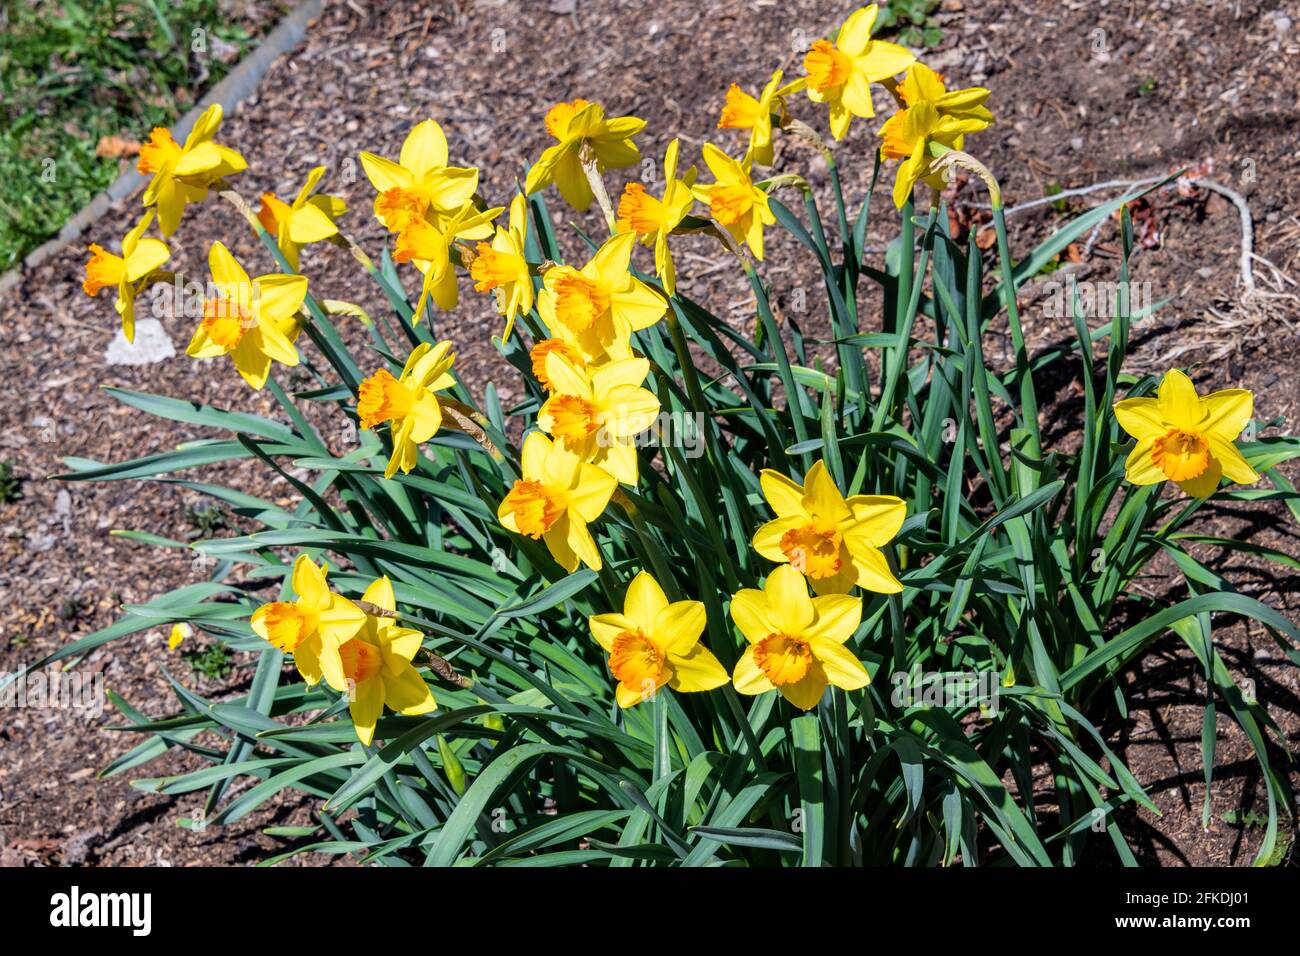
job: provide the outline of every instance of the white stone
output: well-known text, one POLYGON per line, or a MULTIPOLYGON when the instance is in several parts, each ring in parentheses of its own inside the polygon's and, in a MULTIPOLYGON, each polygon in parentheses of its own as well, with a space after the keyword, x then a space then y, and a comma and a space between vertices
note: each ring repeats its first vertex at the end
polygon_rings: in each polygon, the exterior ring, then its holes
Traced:
POLYGON ((119 327, 105 354, 105 362, 109 365, 141 365, 154 364, 174 356, 176 351, 171 340, 157 319, 151 317, 137 319, 135 327, 134 343, 128 342, 119 327))

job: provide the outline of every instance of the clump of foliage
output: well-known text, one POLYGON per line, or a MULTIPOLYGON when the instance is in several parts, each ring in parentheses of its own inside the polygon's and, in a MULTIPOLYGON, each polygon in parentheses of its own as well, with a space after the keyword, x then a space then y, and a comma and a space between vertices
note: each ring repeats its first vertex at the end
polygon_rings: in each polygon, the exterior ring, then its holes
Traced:
MULTIPOLYGON (((230 183, 248 162, 218 140, 220 111, 209 112, 183 145, 160 133, 150 145, 148 211, 115 255, 92 246, 86 291, 109 288, 129 336, 135 297, 157 278, 188 204, 216 194, 242 211, 274 270, 252 277, 221 242, 210 247, 211 293, 198 306, 190 356, 221 359, 280 406, 280 420, 122 388, 109 392, 133 408, 222 434, 139 459, 106 463, 70 457, 64 480, 176 482, 173 473, 250 457, 297 495, 291 505, 187 477, 184 486, 229 507, 256 530, 188 543, 129 531, 140 542, 219 558, 211 577, 125 608, 123 619, 31 666, 39 667, 170 622, 260 656, 249 692, 214 702, 176 684, 176 712, 154 719, 120 704, 140 744, 105 768, 108 775, 135 771, 171 747, 187 748, 214 766, 133 783, 166 794, 204 790, 207 824, 234 822, 286 787, 319 797, 319 849, 388 864, 631 865, 1076 864, 1088 849, 1137 862, 1116 810, 1157 807, 1098 727, 1099 716, 1127 713, 1125 674, 1159 641, 1181 640, 1200 663, 1206 687, 1204 777, 1213 784, 1216 717, 1226 713, 1250 742, 1268 799, 1258 862, 1273 861, 1293 796, 1268 747, 1283 737, 1266 707, 1236 685, 1214 641, 1226 618, 1253 619, 1294 658, 1300 628, 1197 559, 1203 543, 1293 565, 1291 557, 1197 530, 1206 503, 1282 499, 1298 514, 1297 491, 1277 467, 1300 454, 1300 438, 1258 434, 1251 392, 1230 388, 1203 394, 1180 368, 1157 377, 1125 370, 1132 328, 1152 312, 1129 301, 1130 204, 1162 183, 1063 220, 1032 250, 1013 256, 997 179, 966 142, 995 122, 984 88, 953 89, 902 47, 873 37, 873 5, 809 48, 800 80, 774 75, 756 97, 733 85, 718 126, 743 132, 741 159, 710 143, 689 169, 673 139, 660 163, 641 164, 642 121, 580 98, 552 106, 544 122, 554 140, 501 207, 479 194, 477 169, 453 165, 437 122, 417 122, 396 159, 360 155, 391 243, 377 259, 343 232, 344 209, 314 170, 293 201, 267 195, 256 213, 230 183), (1031 355, 1021 326, 1017 292, 1073 243, 1118 212, 1122 234, 1116 296, 1069 296, 1071 339, 1031 355), (505 319, 495 346, 519 375, 515 398, 458 376, 452 341, 438 334, 466 273, 505 319), (688 231, 718 242, 737 284, 754 298, 754 334, 745 334, 682 291, 672 247, 688 231), (828 325, 819 344, 778 323, 764 261, 802 255, 822 276, 828 325), (381 316, 314 295, 303 249, 319 241, 348 247, 392 307, 381 316), (867 195, 846 196, 838 169, 851 123, 873 117, 872 84, 893 99, 867 195), (974 234, 955 240, 942 193, 955 167, 988 190, 996 242, 986 258, 974 234), (888 163, 899 240, 879 259, 866 249, 872 196, 888 163), (571 207, 602 210, 602 233, 562 243, 544 195, 553 186, 571 207), (798 150, 770 174, 775 135, 814 144, 830 171, 828 202, 808 185, 798 150), (1040 419, 1040 381, 1072 379, 1080 397, 1049 436, 1040 419), (343 451, 319 432, 307 407, 357 426, 343 451), (1165 597, 1138 586, 1164 557, 1182 574, 1165 597), (799 93, 827 112, 833 143, 794 115, 799 93), (616 208, 605 184, 613 170, 654 166, 659 178, 625 182, 616 208), (357 355, 338 330, 363 316, 368 348, 357 355), (305 368, 311 379, 285 390, 283 368, 305 368), (1011 338, 1009 362, 987 346, 1000 333, 1011 338), (227 800, 230 782, 246 773, 258 781, 227 800), (873 283, 884 307, 867 312, 873 283)), ((487 333, 452 319, 456 337, 487 333)))

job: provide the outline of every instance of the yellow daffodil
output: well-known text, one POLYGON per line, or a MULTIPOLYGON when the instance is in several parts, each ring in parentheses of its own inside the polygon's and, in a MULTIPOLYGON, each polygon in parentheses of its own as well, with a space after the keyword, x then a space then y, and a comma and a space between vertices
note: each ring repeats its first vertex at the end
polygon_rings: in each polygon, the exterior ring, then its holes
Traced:
MULTIPOLYGON (((411 662, 421 647, 423 636, 419 631, 398 626, 389 616, 367 614, 355 636, 340 645, 338 649, 349 702, 349 711, 359 740, 368 747, 373 741, 376 723, 385 706, 396 713, 413 716, 434 711, 437 705, 430 689, 411 662)), ((361 600, 389 612, 396 611, 395 595, 389 579, 385 575, 369 585, 361 600)))
POLYGON ((751 696, 776 689, 793 705, 807 712, 817 705, 829 683, 846 690, 860 689, 870 682, 869 673, 846 645, 861 621, 861 600, 841 593, 810 598, 804 578, 789 565, 780 565, 768 576, 763 590, 743 589, 733 596, 730 613, 749 645, 735 665, 732 680, 736 691, 751 696))
POLYGON ((616 700, 620 707, 626 708, 651 698, 658 689, 666 685, 673 690, 684 692, 707 691, 726 684, 729 678, 719 661, 699 640, 707 622, 704 604, 694 601, 669 602, 661 587, 651 574, 643 570, 632 581, 626 594, 623 613, 596 614, 588 619, 593 637, 609 655, 609 669, 617 681, 616 700))
POLYGON ((93 297, 104 287, 117 287, 117 296, 114 306, 121 319, 123 332, 128 342, 134 342, 135 302, 141 281, 164 264, 170 257, 169 247, 159 239, 142 237, 154 216, 151 209, 122 240, 122 256, 117 256, 94 244, 89 246, 91 257, 85 265, 85 277, 82 287, 86 294, 93 297))
POLYGON ((906 48, 871 38, 879 6, 874 4, 854 11, 842 24, 835 43, 819 38, 806 54, 804 60, 809 98, 815 102, 828 104, 830 112, 830 128, 836 140, 843 139, 854 117, 869 118, 875 116, 870 84, 890 78, 904 71, 916 59, 906 48))
POLYGON ((913 64, 897 89, 905 107, 896 112, 880 129, 882 158, 902 160, 895 179, 893 197, 897 208, 903 206, 918 181, 923 181, 937 192, 945 188, 942 174, 931 171, 930 142, 938 143, 950 149, 962 150, 965 135, 983 130, 994 122, 992 114, 983 104, 990 94, 989 90, 977 87, 947 92, 942 76, 921 64, 913 64))
POLYGON ((522 474, 502 501, 497 513, 502 525, 511 531, 544 541, 555 560, 567 571, 574 571, 580 562, 597 571, 603 566, 600 551, 587 526, 601 514, 617 486, 617 480, 601 468, 583 461, 560 442, 554 442, 535 430, 526 437, 522 451, 522 474))
MULTIPOLYGON (((448 220, 470 203, 478 185, 478 169, 448 166, 448 145, 441 127, 431 118, 415 125, 405 140, 396 163, 370 152, 361 152, 360 157, 364 171, 378 193, 374 205, 375 216, 392 232, 399 232, 413 219, 425 219, 445 232, 448 220)), ((470 232, 468 239, 485 239, 492 235, 491 226, 483 223, 470 232)))
POLYGON ((649 361, 644 358, 631 358, 610 362, 593 369, 578 367, 556 350, 546 357, 546 375, 553 393, 538 412, 538 425, 569 450, 606 471, 623 484, 636 485, 639 476, 637 448, 633 437, 651 427, 660 409, 659 398, 640 385, 649 373, 649 361))
POLYGON ((534 375, 542 386, 548 391, 555 391, 546 371, 547 357, 553 352, 560 354, 578 369, 584 369, 588 366, 580 352, 561 338, 549 338, 537 342, 530 351, 531 366, 534 375))
POLYGON ((298 270, 300 249, 304 245, 325 240, 339 233, 336 221, 346 210, 346 204, 341 198, 325 194, 311 195, 326 170, 324 165, 313 168, 291 205, 284 203, 271 192, 262 193, 258 218, 265 229, 276 237, 278 246, 293 269, 298 270))
POLYGON ((476 237, 484 227, 491 228, 490 222, 503 211, 500 207, 484 211, 478 210, 471 202, 445 218, 440 226, 421 218, 415 218, 408 220, 397 236, 393 256, 396 262, 412 262, 424 275, 422 290, 411 321, 418 321, 423 312, 427 298, 431 295, 439 307, 445 310, 455 309, 458 301, 458 283, 451 256, 452 246, 459 237, 476 237))
POLYGON ((585 211, 595 198, 583 167, 583 147, 589 148, 599 169, 616 169, 635 165, 640 159, 640 153, 632 138, 644 129, 646 121, 630 116, 607 119, 601 106, 581 99, 556 104, 546 113, 545 122, 547 130, 557 143, 547 148, 529 171, 525 185, 525 193, 530 195, 552 184, 556 185, 566 202, 579 211, 585 211))
POLYGON ((669 296, 675 293, 675 269, 668 243, 668 237, 689 213, 695 200, 691 190, 696 177, 696 170, 692 166, 680 180, 677 176, 679 140, 674 139, 667 148, 664 160, 664 178, 667 185, 663 196, 660 200, 648 194, 641 183, 628 183, 619 203, 617 225, 618 231, 635 233, 644 243, 654 247, 656 272, 669 296))
POLYGON ((173 625, 170 631, 168 639, 168 651, 174 651, 187 639, 192 636, 193 630, 190 624, 183 622, 178 622, 173 625))
POLYGON ((734 83, 728 89, 725 103, 716 128, 745 130, 749 133, 746 157, 751 163, 770 167, 775 159, 772 135, 772 114, 784 117, 786 110, 784 97, 804 87, 806 82, 803 78, 781 88, 782 71, 777 70, 757 98, 743 91, 739 85, 734 83))
POLYGON ((755 257, 761 261, 763 257, 763 226, 775 224, 776 218, 770 207, 767 193, 753 184, 748 165, 733 159, 712 144, 704 143, 703 158, 716 179, 716 183, 694 186, 694 194, 709 206, 714 219, 723 226, 737 243, 747 244, 755 257))
POLYGON ((298 365, 298 355, 293 344, 300 330, 296 315, 307 294, 308 279, 299 275, 271 274, 251 279, 222 243, 216 242, 209 251, 209 267, 219 295, 204 302, 204 318, 187 348, 187 354, 195 358, 208 358, 229 354, 241 376, 255 389, 262 389, 268 376, 272 359, 290 367, 298 365))
POLYGON ((479 242, 476 248, 476 254, 470 266, 470 274, 478 292, 494 291, 498 312, 507 319, 501 341, 508 341, 516 316, 531 311, 534 300, 534 284, 525 255, 525 243, 527 216, 525 196, 517 195, 511 202, 508 224, 504 229, 498 225, 492 243, 479 242))
POLYGON ((545 272, 537 305, 539 314, 551 333, 578 350, 589 364, 608 353, 613 357, 627 357, 626 344, 631 332, 649 327, 662 317, 667 308, 667 302, 651 288, 629 272, 630 257, 637 235, 629 232, 615 235, 605 242, 586 265, 579 269, 569 266, 555 266, 545 272))
POLYGON ((393 450, 385 471, 385 478, 391 478, 399 468, 408 474, 417 464, 419 445, 433 437, 441 427, 443 415, 435 392, 453 387, 455 383, 450 373, 455 357, 449 341, 443 341, 434 346, 429 343, 422 343, 410 353, 400 378, 396 379, 385 369, 381 369, 360 383, 357 405, 357 414, 362 428, 373 429, 380 423, 389 422, 393 450))
POLYGON ((253 613, 250 623, 255 633, 282 651, 293 655, 296 668, 307 683, 314 685, 323 678, 331 688, 346 693, 347 684, 339 648, 358 632, 365 622, 366 614, 351 601, 330 591, 327 581, 328 565, 316 566, 307 555, 299 555, 293 566, 291 585, 298 598, 293 602, 279 601, 264 604, 253 613))
POLYGON ((1222 477, 1238 483, 1254 483, 1260 477, 1233 444, 1253 415, 1253 393, 1243 389, 1225 389, 1200 397, 1191 381, 1183 372, 1173 368, 1162 377, 1156 398, 1131 398, 1120 401, 1113 407, 1120 426, 1138 442, 1126 460, 1125 477, 1135 485, 1148 485, 1171 479, 1189 496, 1207 498, 1217 490, 1222 477))
POLYGON ((194 124, 183 146, 177 143, 168 129, 158 126, 151 131, 149 142, 141 146, 137 167, 141 175, 153 176, 143 196, 144 206, 157 206, 160 227, 164 236, 170 237, 177 229, 187 203, 206 199, 208 188, 219 180, 247 168, 247 163, 238 152, 212 141, 222 121, 222 106, 215 104, 205 111, 194 124))
POLYGON ((817 594, 847 593, 854 584, 872 592, 895 593, 903 590, 880 549, 896 536, 905 518, 906 504, 898 497, 881 495, 855 495, 845 499, 821 460, 812 465, 802 485, 769 468, 760 474, 761 491, 778 517, 759 528, 753 539, 753 547, 763 558, 785 563, 807 576, 817 594))

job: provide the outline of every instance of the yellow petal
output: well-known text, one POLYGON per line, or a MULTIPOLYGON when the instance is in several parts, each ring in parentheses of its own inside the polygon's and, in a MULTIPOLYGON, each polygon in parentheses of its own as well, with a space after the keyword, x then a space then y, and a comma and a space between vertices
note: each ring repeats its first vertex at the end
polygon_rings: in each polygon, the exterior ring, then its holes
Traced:
POLYGON ((377 720, 382 713, 384 692, 383 683, 377 676, 354 685, 353 698, 349 704, 349 711, 359 739, 367 746, 372 743, 377 720))
POLYGON ((1172 426, 1185 431, 1195 431, 1200 423, 1202 412, 1200 401, 1193 383, 1184 373, 1177 369, 1172 369, 1164 375, 1159 386, 1158 394, 1159 407, 1162 418, 1172 426))
POLYGON ((647 632, 656 640, 663 644, 670 655, 686 655, 698 642, 707 622, 705 607, 700 601, 678 601, 661 608, 657 613, 651 630, 647 632))
POLYGON ((768 560, 781 563, 789 560, 781 547, 781 541, 785 534, 804 525, 804 519, 798 516, 778 517, 762 526, 755 533, 752 544, 757 553, 768 560))
POLYGON ((1126 459, 1125 468, 1125 479, 1136 485, 1151 485, 1166 481, 1166 475, 1156 464, 1152 456, 1154 442, 1159 435, 1149 434, 1139 441, 1126 459))
MULTIPOLYGON (((597 396, 608 394, 614 388, 621 385, 639 386, 649 374, 649 360, 644 358, 631 358, 611 362, 594 370, 591 377, 592 389, 597 396)), ((550 373, 549 363, 547 372, 553 383, 557 381, 550 373)), ((550 353, 560 358, 557 352, 550 353)))
POLYGON ((852 514, 853 530, 864 537, 867 542, 876 547, 883 547, 896 537, 906 518, 906 505, 899 497, 887 495, 855 495, 846 500, 852 514))
POLYGON ((244 335, 230 355, 237 371, 250 387, 260 390, 265 384, 270 372, 271 358, 261 347, 261 336, 254 332, 244 335))
POLYGON ((317 565, 305 554, 300 554, 295 561, 292 572, 291 583, 294 591, 303 605, 312 610, 319 611, 328 606, 330 601, 330 593, 327 583, 325 570, 317 565))
POLYGON ((796 517, 805 518, 809 517, 803 505, 804 495, 804 487, 790 478, 771 469, 764 469, 760 474, 760 484, 765 498, 778 517, 796 517))
POLYGON ((400 676, 409 666, 411 661, 422 646, 423 634, 418 630, 396 626, 386 619, 380 619, 376 628, 380 641, 386 672, 393 676, 400 676))
POLYGON ((332 593, 328 606, 319 613, 319 628, 322 638, 327 644, 331 641, 340 645, 355 636, 365 623, 367 615, 355 604, 346 598, 332 593))
POLYGON ((321 241, 338 233, 338 226, 316 205, 308 204, 294 210, 289 219, 289 236, 294 243, 304 244, 321 241))
POLYGON ((890 568, 888 562, 880 550, 864 543, 853 542, 849 547, 853 565, 857 571, 857 582, 860 587, 876 593, 900 593, 903 589, 902 584, 897 579, 890 568))
POLYGON ((810 469, 805 478, 802 506, 805 511, 835 523, 853 517, 844 498, 827 471, 824 461, 818 460, 810 469))
POLYGON ((1115 404, 1114 409, 1116 418, 1121 427, 1131 436, 1140 440, 1147 437, 1158 437, 1169 431, 1169 427, 1161 417, 1160 404, 1157 399, 1146 397, 1126 399, 1115 404))
POLYGON ((607 653, 611 651, 614 639, 620 634, 626 631, 635 631, 638 625, 629 617, 620 613, 606 613, 588 617, 588 623, 594 639, 607 653))
POLYGON ((415 668, 408 665, 395 674, 385 673, 381 676, 384 700, 390 709, 404 715, 413 716, 434 711, 437 706, 431 690, 415 668))
POLYGON ((592 570, 600 570, 602 566, 602 560, 599 549, 585 522, 577 516, 568 514, 566 543, 575 555, 592 570))
POLYGON ((1202 402, 1206 417, 1201 427, 1206 434, 1230 442, 1235 440, 1240 434, 1253 415, 1253 394, 1247 389, 1226 389, 1214 392, 1205 397, 1202 402))
POLYGON ((812 652, 820 662, 826 678, 830 683, 847 690, 855 690, 866 686, 870 681, 870 677, 865 667, 848 649, 836 642, 822 639, 812 639, 811 644, 812 652))
POLYGON ((729 682, 729 676, 715 656, 703 645, 696 643, 684 654, 677 654, 670 651, 670 660, 673 672, 669 685, 672 689, 684 692, 698 692, 712 690, 729 682))
POLYGON ((811 639, 815 638, 838 644, 842 644, 849 640, 861 622, 862 601, 858 598, 842 594, 815 597, 812 601, 816 617, 811 625, 803 633, 811 639))
POLYGON ((240 302, 247 302, 251 294, 251 284, 247 274, 221 242, 214 242, 209 251, 209 270, 215 283, 225 296, 240 302))
POLYGON ((781 685, 778 689, 786 700, 796 707, 805 711, 812 710, 820 701, 828 684, 827 675, 820 660, 814 659, 805 676, 795 683, 781 685))
POLYGON ((569 358, 557 351, 550 351, 545 358, 546 374, 556 393, 590 399, 592 395, 592 387, 587 377, 569 358))
POLYGON ((400 165, 411 171, 417 179, 438 167, 446 166, 448 161, 448 150, 446 138, 438 124, 430 118, 418 123, 410 132, 403 143, 399 157, 400 165))
POLYGON ((747 695, 757 695, 774 689, 774 686, 754 660, 754 650, 752 646, 745 650, 733 669, 732 682, 736 692, 747 695))
POLYGON ((801 573, 788 564, 783 564, 774 569, 769 575, 763 588, 767 598, 770 617, 783 634, 800 635, 814 620, 814 610, 805 579, 801 573))
POLYGON ((580 469, 578 485, 570 489, 567 495, 569 510, 578 516, 583 523, 596 520, 603 512, 617 485, 617 480, 602 469, 590 464, 583 464, 580 469))
POLYGON ((128 281, 135 282, 161 266, 169 259, 170 253, 168 246, 160 240, 153 238, 143 238, 138 241, 133 250, 125 259, 125 270, 128 281))
MULTIPOLYGON (((626 325, 630 330, 637 331, 653 326, 667 311, 667 302, 649 286, 640 280, 633 278, 627 289, 610 293, 610 311, 615 320, 626 325)), ((635 238, 634 234, 626 234, 635 238)))
POLYGON ((432 393, 426 389, 419 389, 418 394, 407 416, 411 424, 409 436, 410 441, 420 444, 429 440, 440 431, 443 418, 440 404, 432 393))
POLYGON ((771 634, 781 630, 773 618, 767 596, 764 591, 753 589, 742 589, 733 596, 730 606, 730 615, 746 640, 753 644, 761 641, 771 634))
POLYGON ((380 193, 396 188, 409 188, 413 180, 412 173, 398 164, 372 153, 364 151, 360 153, 361 165, 373 187, 380 193))
POLYGON ((524 479, 540 480, 546 469, 546 462, 552 450, 552 442, 547 436, 537 430, 526 435, 521 453, 521 471, 524 479))
POLYGON ((904 72, 915 60, 915 56, 903 46, 885 41, 873 40, 864 60, 859 61, 860 67, 871 82, 877 82, 904 72))
POLYGON ((1222 464, 1218 458, 1211 456, 1208 466, 1203 474, 1195 478, 1177 482, 1178 487, 1191 497, 1205 498, 1214 494, 1217 490, 1223 475, 1222 464))
POLYGON ((847 17, 841 26, 835 41, 835 46, 850 56, 857 56, 863 53, 871 42, 871 36, 878 11, 878 4, 872 4, 856 10, 847 17))
POLYGON ((390 611, 396 611, 395 595, 391 583, 388 577, 384 575, 372 582, 367 588, 363 595, 362 600, 367 603, 375 605, 390 611))
POLYGON ((1260 476, 1231 442, 1224 440, 1217 435, 1211 433, 1209 440, 1212 456, 1220 465, 1223 475, 1231 481, 1246 484, 1258 481, 1260 476))
POLYGON ((624 614, 648 635, 654 635, 657 615, 669 606, 667 598, 659 584, 649 572, 643 570, 634 577, 627 590, 624 605, 624 614))

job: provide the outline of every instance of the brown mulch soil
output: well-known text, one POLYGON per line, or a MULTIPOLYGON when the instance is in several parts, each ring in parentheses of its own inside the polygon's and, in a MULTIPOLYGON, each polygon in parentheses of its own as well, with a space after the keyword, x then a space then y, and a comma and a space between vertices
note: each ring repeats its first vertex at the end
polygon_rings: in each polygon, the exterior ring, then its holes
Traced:
MULTIPOLYGON (((220 138, 251 161, 235 186, 250 201, 267 188, 291 196, 312 165, 330 166, 324 188, 349 200, 349 232, 377 255, 385 234, 368 214, 373 194, 355 159, 361 149, 395 157, 407 128, 428 115, 443 124, 455 162, 482 168, 481 192, 504 205, 523 167, 547 142, 541 116, 552 103, 580 95, 649 120, 642 152, 658 161, 673 134, 693 161, 706 138, 735 149, 733 134, 713 128, 728 83, 759 87, 775 65, 799 75, 795 40, 832 29, 852 5, 797 2, 390 3, 348 0, 330 4, 301 47, 274 64, 256 97, 228 116, 220 138)), ((1203 4, 944 0, 939 17, 945 39, 924 57, 959 85, 988 85, 999 124, 967 145, 997 173, 1010 206, 1065 188, 1196 167, 1246 196, 1256 220, 1256 253, 1300 279, 1295 143, 1300 69, 1300 10, 1294 2, 1242 2, 1216 6, 1210 31, 1203 4)), ((163 318, 179 354, 155 366, 106 368, 102 360, 116 323, 107 294, 92 302, 80 290, 84 252, 73 247, 0 297, 0 371, 14 390, 0 412, 0 458, 12 457, 25 480, 21 501, 0 505, 0 592, 5 594, 0 669, 11 670, 113 621, 118 608, 202 577, 183 552, 162 551, 109 536, 123 527, 179 538, 196 531, 185 507, 206 502, 176 486, 45 481, 67 455, 110 461, 166 450, 205 431, 161 422, 114 402, 96 386, 112 384, 274 415, 272 398, 249 390, 224 362, 195 363, 183 356, 190 320, 163 318)), ((310 822, 311 801, 287 796, 228 828, 191 831, 176 824, 199 808, 202 793, 160 798, 94 774, 136 741, 103 730, 118 717, 18 708, 0 724, 0 863, 231 864, 263 859, 292 845, 262 829, 310 822)), ((1201 388, 1240 386, 1255 390, 1259 421, 1300 414, 1296 301, 1283 301, 1266 323, 1234 308, 1241 229, 1234 206, 1206 190, 1167 191, 1142 209, 1134 278, 1170 304, 1137 329, 1134 370, 1205 363, 1196 376, 1201 388)), ((1261 830, 1227 823, 1231 813, 1262 812, 1263 789, 1245 737, 1220 711, 1210 830, 1202 830, 1201 708, 1205 689, 1195 659, 1169 634, 1125 680, 1132 717, 1121 721, 1098 702, 1098 719, 1164 814, 1127 813, 1122 824, 1147 863, 1244 864, 1252 858, 1261 830)), ((223 681, 206 682, 168 651, 163 630, 108 645, 77 664, 81 672, 103 671, 108 687, 151 715, 174 708, 165 674, 209 697, 247 690, 247 660, 223 681)), ((1300 736, 1297 672, 1257 629, 1226 621, 1215 637, 1237 680, 1250 679, 1293 744, 1300 736)), ((463 378, 479 391, 491 380, 509 396, 512 377, 487 340, 499 323, 487 300, 462 283, 462 305, 440 330, 455 341, 463 378)), ((265 256, 233 211, 215 201, 188 214, 172 246, 180 268, 202 277, 208 243, 223 239, 239 259, 271 272, 265 256)), ((754 313, 743 279, 704 239, 685 242, 678 260, 686 291, 744 326, 754 313)), ((1200 527, 1299 554, 1293 520, 1281 505, 1210 508, 1200 527)), ((1300 596, 1294 572, 1206 550, 1204 558, 1245 592, 1297 618, 1300 596)), ((302 264, 319 296, 383 307, 346 252, 323 246, 306 251, 302 264)), ((786 302, 802 286, 813 303, 821 283, 793 240, 776 236, 763 271, 786 302)), ((1065 258, 1079 279, 1114 279, 1119 239, 1113 222, 1065 258)), ((839 151, 850 197, 865 193, 876 122, 858 121, 839 151)), ((1021 294, 1031 348, 1058 342, 1071 332, 1043 311, 1043 281, 1021 294)), ((1012 215, 1013 245, 1023 252, 1061 215, 1048 206, 1012 215)), ((1078 382, 1048 381, 1044 426, 1060 439, 1078 382)), ((253 492, 290 500, 291 488, 248 467, 216 472, 253 492)), ((787 145, 777 164, 804 173, 824 195, 826 167, 805 147, 787 145)), ((106 216, 87 239, 109 245, 135 221, 135 204, 106 216)), ((896 221, 882 195, 868 243, 883 250, 896 221)), ((1171 567, 1160 565, 1148 587, 1172 601, 1186 593, 1171 567)), ((968 182, 957 190, 955 205, 978 230, 980 193, 968 182)), ((174 753, 126 777, 181 772, 198 764, 174 753)), ((825 120, 811 104, 795 101, 797 114, 822 129, 825 120)), ((866 298, 863 327, 878 328, 879 299, 866 298)), ((986 345, 992 363, 1006 362, 1004 335, 986 345)), ((1065 201, 1071 210, 1092 206, 1110 192, 1065 201)), ((816 311, 799 320, 810 337, 820 336, 816 311)), ((594 234, 597 220, 567 215, 594 234)))

